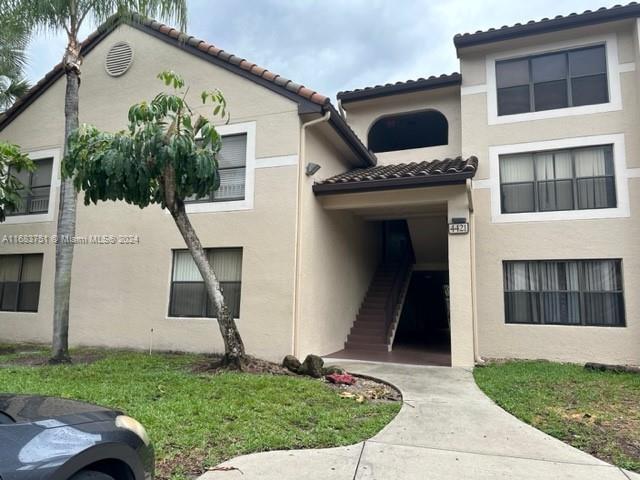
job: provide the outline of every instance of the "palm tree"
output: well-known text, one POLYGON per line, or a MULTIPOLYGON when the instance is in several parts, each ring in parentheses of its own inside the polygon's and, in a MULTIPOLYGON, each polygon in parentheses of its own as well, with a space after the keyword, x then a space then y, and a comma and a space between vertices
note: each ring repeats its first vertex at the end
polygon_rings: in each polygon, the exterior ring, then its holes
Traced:
POLYGON ((29 31, 25 24, 9 14, 0 18, 0 112, 6 110, 14 103, 16 99, 24 95, 30 87, 29 83, 23 78, 22 74, 26 61, 26 49, 29 39, 29 31))
MULTIPOLYGON (((68 154, 68 141, 70 134, 78 128, 79 91, 82 60, 81 44, 78 38, 78 32, 85 22, 101 24, 109 20, 115 15, 126 18, 131 21, 138 21, 142 18, 136 14, 177 22, 182 30, 186 29, 187 8, 185 0, 1 0, 0 5, 0 17, 7 14, 15 18, 19 18, 37 31, 57 31, 65 32, 67 36, 67 43, 62 62, 66 78, 65 109, 65 139, 64 156, 68 154)), ((52 355, 49 363, 70 363, 68 348, 69 307, 73 253, 73 242, 58 242, 56 246, 56 264, 54 286, 54 305, 52 355)), ((61 185, 57 229, 57 238, 69 238, 75 236, 76 224, 76 203, 77 197, 72 178, 66 178, 61 185)))
POLYGON ((0 73, 0 113, 8 109, 16 100, 24 95, 29 90, 30 86, 27 80, 23 79, 20 75, 12 74, 13 73, 6 74, 0 73))
POLYGON ((2 16, 0 16, 0 74, 8 76, 11 73, 21 72, 26 64, 26 49, 28 45, 30 34, 29 30, 25 23, 15 15, 5 14, 4 11, 2 16))

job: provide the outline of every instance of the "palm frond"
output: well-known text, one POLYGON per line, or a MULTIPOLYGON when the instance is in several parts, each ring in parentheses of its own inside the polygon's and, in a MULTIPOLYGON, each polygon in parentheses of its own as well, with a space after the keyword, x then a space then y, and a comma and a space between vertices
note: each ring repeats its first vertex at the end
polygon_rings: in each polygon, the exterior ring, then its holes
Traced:
POLYGON ((18 73, 24 68, 27 59, 26 50, 30 37, 28 27, 18 18, 11 15, 0 17, 0 74, 5 75, 10 75, 18 73))
POLYGON ((27 80, 19 77, 14 77, 0 76, 0 112, 7 110, 19 98, 25 95, 31 87, 31 86, 27 80))

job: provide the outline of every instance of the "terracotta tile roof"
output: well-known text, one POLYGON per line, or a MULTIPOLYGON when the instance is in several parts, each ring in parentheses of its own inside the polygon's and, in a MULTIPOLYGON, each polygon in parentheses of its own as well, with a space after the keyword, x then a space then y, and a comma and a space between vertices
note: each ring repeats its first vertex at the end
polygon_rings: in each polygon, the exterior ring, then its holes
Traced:
MULTIPOLYGON (((237 56, 195 37, 187 35, 171 27, 151 19, 139 17, 133 22, 118 16, 114 16, 103 24, 86 38, 81 44, 82 55, 86 55, 105 37, 115 28, 122 23, 127 23, 137 28, 153 30, 159 35, 196 49, 206 55, 247 72, 252 76, 265 81, 276 89, 281 89, 319 106, 324 107, 330 104, 330 98, 313 90, 237 56)), ((58 63, 23 96, 13 104, 11 108, 0 114, 0 130, 64 74, 63 63, 58 63)))
POLYGON ((257 65, 249 60, 237 56, 203 40, 183 33, 171 27, 151 19, 141 18, 138 21, 144 25, 158 32, 185 43, 211 56, 238 67, 256 76, 264 79, 291 92, 319 105, 325 105, 329 103, 330 98, 282 76, 257 65))
POLYGON ((552 18, 544 18, 537 21, 531 20, 523 24, 519 23, 509 26, 503 26, 499 28, 491 28, 485 31, 477 31, 473 33, 456 34, 453 41, 457 49, 469 46, 542 33, 606 22, 638 17, 640 16, 640 4, 632 2, 626 5, 616 5, 609 8, 603 7, 594 11, 586 10, 581 13, 571 13, 567 15, 559 15, 552 18))
POLYGON ((415 80, 409 80, 401 82, 390 83, 346 91, 338 92, 337 97, 343 103, 353 101, 379 97, 402 93, 439 88, 454 85, 458 85, 462 82, 460 73, 455 72, 450 74, 443 74, 439 76, 431 76, 427 78, 419 78, 415 80))
POLYGON ((438 160, 376 166, 351 170, 316 183, 313 190, 317 193, 342 190, 350 190, 350 186, 359 185, 358 190, 367 188, 374 189, 378 186, 391 189, 395 185, 402 187, 415 186, 426 184, 456 183, 475 176, 478 164, 478 160, 474 155, 466 159, 460 157, 438 160))

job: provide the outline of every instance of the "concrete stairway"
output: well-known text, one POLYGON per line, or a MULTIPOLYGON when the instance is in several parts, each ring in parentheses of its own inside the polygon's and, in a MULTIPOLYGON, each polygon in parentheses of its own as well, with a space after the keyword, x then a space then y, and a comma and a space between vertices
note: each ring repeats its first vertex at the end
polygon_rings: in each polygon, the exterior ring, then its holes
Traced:
MULTIPOLYGON (((350 350, 385 351, 390 351, 391 339, 389 328, 387 305, 393 296, 394 282, 398 281, 397 275, 401 266, 395 264, 381 266, 376 273, 373 278, 355 321, 345 344, 345 349, 350 350)), ((398 306, 394 304, 391 309, 395 312, 398 306)), ((404 271, 399 273, 404 276, 404 271)))

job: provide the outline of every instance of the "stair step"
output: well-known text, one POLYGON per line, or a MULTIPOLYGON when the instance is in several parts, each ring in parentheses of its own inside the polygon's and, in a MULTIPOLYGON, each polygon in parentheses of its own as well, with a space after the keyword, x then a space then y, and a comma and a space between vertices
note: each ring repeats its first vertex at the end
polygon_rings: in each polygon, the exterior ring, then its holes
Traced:
POLYGON ((353 345, 358 344, 372 344, 385 343, 386 339, 383 334, 372 335, 354 334, 352 333, 347 336, 347 342, 353 345))
POLYGON ((362 312, 358 313, 356 317, 356 321, 361 321, 369 323, 370 322, 377 322, 384 323, 386 318, 383 312, 373 312, 367 311, 369 312, 362 312))
POLYGON ((373 314, 384 315, 385 311, 385 306, 381 304, 379 305, 362 305, 359 311, 360 314, 373 314))
POLYGON ((350 335, 367 336, 378 336, 382 338, 386 338, 386 334, 384 325, 373 325, 370 329, 360 323, 359 325, 355 325, 351 328, 350 335))
POLYGON ((347 342, 345 344, 345 350, 366 351, 373 351, 388 352, 388 346, 383 343, 375 343, 369 344, 359 343, 355 344, 347 342))
POLYGON ((360 308, 384 309, 387 303, 386 299, 382 299, 384 300, 365 300, 360 308))

